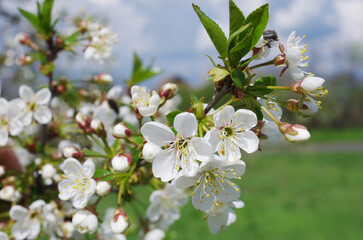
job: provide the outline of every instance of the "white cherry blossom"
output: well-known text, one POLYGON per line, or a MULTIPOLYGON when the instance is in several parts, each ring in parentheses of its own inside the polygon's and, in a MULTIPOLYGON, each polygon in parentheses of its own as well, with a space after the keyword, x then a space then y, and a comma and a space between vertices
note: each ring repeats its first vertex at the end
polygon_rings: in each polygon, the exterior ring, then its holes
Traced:
POLYGON ((149 220, 154 223, 158 226, 163 229, 168 229, 170 225, 180 218, 180 210, 179 212, 180 207, 186 204, 188 200, 187 196, 182 190, 177 188, 174 184, 167 184, 163 190, 159 190, 153 191, 150 197, 150 205, 147 210, 146 214, 149 220))
POLYGON ((211 142, 213 149, 218 151, 219 155, 224 156, 227 161, 232 162, 238 161, 241 157, 241 153, 240 148, 246 152, 251 153, 255 152, 258 148, 259 140, 255 133, 249 130, 257 124, 257 119, 256 115, 252 111, 244 109, 240 109, 235 112, 234 108, 231 106, 225 106, 221 111, 217 112, 214 116, 215 128, 211 129, 206 135, 206 138, 211 142))
POLYGON ((208 216, 208 223, 209 229, 212 234, 217 234, 219 231, 224 230, 230 225, 236 221, 237 217, 235 211, 231 208, 237 208, 235 209, 243 208, 244 206, 244 202, 240 200, 238 200, 228 203, 222 203, 217 201, 214 203, 212 208, 207 211, 206 212, 208 216))
POLYGON ((92 233, 96 232, 96 231, 98 227, 98 220, 96 216, 94 214, 87 210, 80 210, 74 215, 72 219, 72 223, 76 230, 81 233, 83 234, 88 233, 92 234, 92 233))
POLYGON ((285 56, 288 63, 288 66, 290 73, 291 76, 294 80, 299 81, 304 77, 305 73, 306 72, 301 69, 301 67, 306 67, 308 66, 308 62, 304 62, 304 61, 309 58, 304 56, 306 49, 305 50, 306 45, 299 45, 300 41, 306 36, 300 37, 301 36, 296 36, 296 32, 294 30, 289 36, 287 42, 287 47, 285 52, 285 56))
POLYGON ((15 221, 14 225, 12 227, 12 235, 17 239, 36 239, 40 233, 43 210, 45 203, 43 200, 37 200, 30 205, 28 210, 20 205, 16 205, 11 208, 9 214, 11 219, 15 221))
POLYGON ((5 146, 8 142, 9 138, 9 134, 12 136, 17 136, 23 129, 23 125, 21 121, 19 119, 19 108, 14 100, 9 102, 5 99, 0 97, 0 146, 5 146))
POLYGON ((208 211, 216 201, 220 202, 224 204, 232 201, 236 199, 240 196, 240 190, 238 186, 229 179, 233 178, 238 179, 244 174, 245 168, 245 163, 242 161, 238 161, 234 163, 229 163, 223 160, 219 157, 215 155, 210 158, 210 160, 202 163, 196 176, 192 177, 180 175, 176 178, 175 183, 177 187, 182 189, 187 187, 194 186, 195 188, 193 192, 192 203, 195 208, 204 211, 208 211))
POLYGON ((134 86, 131 88, 131 92, 132 100, 141 115, 145 117, 147 116, 151 116, 155 114, 159 106, 160 102, 160 98, 157 92, 155 91, 146 90, 145 88, 138 86, 134 86))
POLYGON ((59 182, 58 187, 59 193, 58 197, 62 200, 67 200, 71 199, 74 207, 79 209, 84 208, 87 204, 89 198, 95 193, 96 189, 96 181, 92 177, 95 171, 95 165, 91 159, 88 159, 82 166, 79 161, 73 158, 67 158, 64 162, 61 168, 65 174, 63 175, 63 179, 59 182))
POLYGON ((49 102, 51 98, 51 91, 47 88, 41 88, 38 92, 34 93, 34 92, 29 86, 23 85, 19 87, 19 94, 20 98, 18 102, 19 106, 21 109, 21 119, 24 125, 27 126, 31 124, 33 117, 39 124, 46 124, 50 122, 52 118, 52 112, 48 106, 49 102))
POLYGON ((18 202, 21 198, 21 193, 14 187, 16 186, 10 185, 5 185, 0 191, 0 199, 5 201, 14 202, 18 202))
POLYGON ((150 143, 163 148, 161 152, 157 154, 153 162, 152 168, 154 176, 160 178, 165 182, 172 180, 176 176, 180 169, 184 175, 193 176, 197 173, 199 164, 198 164, 197 160, 202 161, 207 160, 213 152, 209 143, 205 139, 198 137, 193 137, 197 134, 198 123, 194 114, 190 113, 179 113, 174 120, 174 127, 177 132, 177 135, 168 127, 163 124, 156 122, 149 122, 143 125, 141 132, 145 139, 150 143))

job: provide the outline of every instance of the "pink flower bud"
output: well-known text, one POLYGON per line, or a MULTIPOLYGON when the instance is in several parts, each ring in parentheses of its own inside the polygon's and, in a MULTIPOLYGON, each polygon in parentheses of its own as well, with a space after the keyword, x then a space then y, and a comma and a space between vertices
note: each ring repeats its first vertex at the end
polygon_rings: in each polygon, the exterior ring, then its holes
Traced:
POLYGON ((130 155, 121 153, 117 155, 111 159, 111 164, 113 168, 116 172, 123 173, 127 172, 130 168, 132 161, 132 159, 130 155))
POLYGON ((84 157, 84 153, 77 148, 73 146, 67 146, 63 148, 62 152, 64 157, 67 158, 75 158, 77 159, 82 158, 84 157))
POLYGON ((159 91, 160 98, 161 97, 165 97, 166 99, 170 99, 174 97, 176 94, 178 90, 178 86, 176 84, 172 83, 167 83, 163 85, 162 85, 159 91))
POLYGON ((90 127, 91 121, 90 117, 85 115, 80 112, 78 113, 77 114, 75 118, 78 125, 78 126, 86 132, 89 133, 88 131, 90 131, 90 127))
POLYGON ((106 137, 106 132, 105 128, 103 124, 100 120, 96 119, 93 119, 91 122, 91 128, 92 132, 96 134, 99 137, 106 137))
POLYGON ((100 73, 102 74, 95 75, 93 78, 94 82, 106 84, 111 83, 113 81, 113 77, 109 74, 105 73, 100 73))
POLYGON ((121 208, 117 208, 114 213, 114 215, 111 221, 110 227, 113 233, 119 234, 125 232, 127 228, 128 228, 130 223, 125 211, 121 208))
POLYGON ((132 135, 132 131, 128 128, 126 124, 121 122, 121 123, 118 124, 113 127, 112 135, 116 138, 122 138, 127 136, 131 136, 132 135))
POLYGON ((284 135, 286 140, 292 142, 302 142, 306 141, 310 138, 310 134, 305 126, 297 124, 292 125, 287 123, 282 123, 284 124, 280 124, 279 128, 280 130, 284 135))
POLYGON ((18 33, 15 37, 15 41, 19 42, 20 44, 27 45, 30 43, 31 43, 31 39, 30 39, 29 35, 23 32, 22 33, 18 33))

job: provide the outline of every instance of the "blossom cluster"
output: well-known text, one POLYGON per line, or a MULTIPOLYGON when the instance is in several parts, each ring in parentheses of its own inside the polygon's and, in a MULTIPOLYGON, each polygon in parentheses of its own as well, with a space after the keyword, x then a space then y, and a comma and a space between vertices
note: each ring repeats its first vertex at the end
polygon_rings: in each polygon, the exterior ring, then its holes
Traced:
MULTIPOLYGON (((111 56, 111 47, 118 39, 111 29, 100 24, 84 20, 77 22, 75 32, 68 36, 60 33, 52 24, 50 11, 53 1, 45 0, 38 14, 39 18, 50 17, 40 22, 31 22, 47 43, 45 49, 37 45, 29 35, 23 33, 16 35, 16 42, 29 48, 29 56, 38 56, 30 61, 40 61, 40 73, 48 77, 48 85, 36 91, 25 85, 19 86, 19 97, 11 100, 0 98, 0 147, 14 155, 13 159, 0 168, 0 200, 7 203, 8 211, 0 214, 6 220, 0 227, 0 239, 37 239, 41 237, 52 239, 80 239, 87 234, 93 239, 126 239, 127 235, 137 233, 142 239, 151 240, 165 239, 171 225, 181 217, 180 209, 191 199, 191 204, 195 209, 204 213, 211 234, 216 234, 238 220, 236 210, 244 207, 244 202, 240 199, 243 185, 241 178, 245 172, 249 155, 281 142, 305 142, 311 135, 305 126, 282 122, 282 108, 295 112, 304 117, 316 114, 322 103, 317 99, 326 95, 328 91, 323 88, 324 80, 302 70, 307 65, 305 54, 306 46, 299 43, 304 39, 292 31, 284 47, 275 30, 265 30, 267 22, 266 11, 269 5, 263 5, 244 21, 238 16, 231 16, 241 20, 240 26, 231 33, 228 42, 232 46, 224 46, 212 37, 219 34, 221 29, 205 28, 219 33, 210 34, 223 63, 216 66, 213 60, 209 78, 215 85, 214 95, 208 102, 191 94, 190 105, 181 102, 178 85, 170 81, 153 90, 142 85, 143 81, 158 74, 159 70, 150 66, 144 66, 140 58, 135 54, 132 74, 125 84, 112 86, 113 78, 110 74, 100 73, 81 83, 62 77, 57 80, 53 73, 57 56, 63 52, 76 52, 76 46, 82 45, 84 57, 102 63, 111 56), (268 65, 282 67, 281 76, 288 69, 294 82, 289 86, 279 86, 275 76, 256 77, 255 69, 268 65), (150 193, 149 205, 145 207, 146 199, 140 199, 139 192, 145 185, 150 193), (277 92, 285 90, 297 95, 299 99, 282 99, 277 92), (278 47, 281 52, 269 61, 260 63, 263 59, 271 57, 271 49, 278 47), (242 54, 239 44, 254 43, 245 47, 248 51, 242 54), (139 217, 134 218, 128 206, 132 206, 139 217), (250 41, 239 41, 250 36, 252 31, 255 35, 250 41), (259 28, 254 28, 249 19, 255 19, 259 28), (182 104, 188 111, 180 111, 178 107, 182 104), (223 103, 223 97, 229 98, 223 103)), ((203 24, 211 20, 194 4, 194 9, 203 24)), ((21 10, 27 19, 32 13, 21 10)), ((232 9, 237 7, 230 1, 232 9)))

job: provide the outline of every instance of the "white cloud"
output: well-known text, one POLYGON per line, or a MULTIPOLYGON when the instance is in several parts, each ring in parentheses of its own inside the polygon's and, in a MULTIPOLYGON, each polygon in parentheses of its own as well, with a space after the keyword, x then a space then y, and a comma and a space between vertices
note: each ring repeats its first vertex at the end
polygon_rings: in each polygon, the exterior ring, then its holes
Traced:
POLYGON ((306 24, 312 21, 319 16, 319 21, 324 15, 322 14, 324 5, 326 2, 326 0, 293 0, 295 1, 290 1, 290 5, 286 8, 280 8, 272 15, 272 19, 274 23, 275 28, 283 30, 289 29, 293 29, 306 24))

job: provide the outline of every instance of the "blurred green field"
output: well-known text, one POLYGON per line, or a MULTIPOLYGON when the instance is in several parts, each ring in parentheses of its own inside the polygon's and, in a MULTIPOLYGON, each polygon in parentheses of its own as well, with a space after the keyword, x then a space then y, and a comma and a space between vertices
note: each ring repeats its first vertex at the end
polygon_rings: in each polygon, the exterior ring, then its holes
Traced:
MULTIPOLYGON (((203 222, 203 212, 197 212, 192 206, 190 201, 183 209, 181 219, 172 226, 168 235, 168 239, 182 240, 189 239, 231 239, 258 240, 262 239, 291 240, 337 239, 352 240, 361 239, 363 232, 363 206, 362 202, 363 196, 363 145, 362 150, 353 152, 337 151, 318 153, 311 152, 301 153, 282 152, 278 153, 259 153, 251 155, 244 155, 243 159, 247 165, 246 172, 242 180, 238 181, 242 191, 242 199, 246 204, 245 208, 237 210, 238 217, 237 222, 232 225, 225 231, 213 236, 209 234, 207 222, 203 222)), ((334 133, 335 139, 343 141, 362 140, 359 136, 362 132, 356 130, 334 133)), ((327 131, 321 129, 320 133, 315 131, 312 136, 317 136, 313 142, 325 142, 334 141, 327 131)), ((140 188, 136 193, 136 197, 148 204, 148 196, 152 189, 140 188)), ((139 202, 134 202, 133 206, 129 205, 126 210, 130 213, 137 208, 143 216, 145 209, 139 202)), ((135 233, 130 235, 127 239, 139 239, 135 233)), ((104 201, 115 201, 114 197, 110 197, 104 201)), ((132 214, 131 218, 136 219, 136 215, 132 214)))

